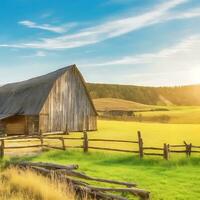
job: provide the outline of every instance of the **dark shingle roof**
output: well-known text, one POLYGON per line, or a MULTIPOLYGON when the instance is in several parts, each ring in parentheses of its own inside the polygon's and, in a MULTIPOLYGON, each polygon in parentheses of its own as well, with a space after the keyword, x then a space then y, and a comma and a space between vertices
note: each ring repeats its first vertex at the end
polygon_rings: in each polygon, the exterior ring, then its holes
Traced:
POLYGON ((55 80, 68 70, 69 70, 74 67, 75 67, 75 65, 71 65, 71 66, 66 67, 51 73, 24 81, 15 83, 8 84, 1 87, 0 88, 0 119, 5 118, 5 116, 18 115, 35 115, 39 114, 40 111, 52 87, 55 80))

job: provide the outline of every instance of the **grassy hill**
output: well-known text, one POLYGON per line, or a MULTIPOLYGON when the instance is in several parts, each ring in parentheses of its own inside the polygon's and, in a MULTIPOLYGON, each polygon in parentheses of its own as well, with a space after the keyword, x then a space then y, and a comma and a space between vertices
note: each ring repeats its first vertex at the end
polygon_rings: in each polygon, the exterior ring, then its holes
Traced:
POLYGON ((122 110, 126 111, 133 110, 144 110, 149 109, 154 106, 151 106, 147 105, 138 103, 131 101, 121 99, 113 98, 100 98, 96 99, 93 99, 94 104, 97 111, 101 111, 116 110, 122 110))
POLYGON ((200 85, 187 86, 173 87, 148 87, 138 86, 124 85, 104 84, 100 84, 88 83, 87 86, 90 93, 93 99, 104 98, 114 98, 121 99, 129 101, 133 101, 138 103, 152 105, 168 105, 195 106, 199 106, 200 104, 200 85))
POLYGON ((97 99, 93 99, 94 104, 101 118, 110 119, 116 119, 127 120, 143 122, 157 122, 161 123, 182 124, 199 124, 200 122, 200 106, 159 106, 147 105, 121 99, 109 98, 101 98, 97 99), (132 118, 116 117, 103 117, 101 113, 106 111, 110 111, 111 110, 112 110, 135 111, 133 116, 132 118))

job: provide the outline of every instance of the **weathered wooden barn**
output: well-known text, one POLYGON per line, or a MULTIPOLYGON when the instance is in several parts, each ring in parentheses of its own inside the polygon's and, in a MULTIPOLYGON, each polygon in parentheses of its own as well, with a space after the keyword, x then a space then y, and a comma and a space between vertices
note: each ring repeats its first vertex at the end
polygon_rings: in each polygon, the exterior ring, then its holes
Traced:
POLYGON ((93 130, 97 130, 97 113, 86 87, 84 79, 78 69, 74 64, 51 73, 25 81, 21 82, 8 84, 0 87, 0 128, 3 133, 7 135, 14 135, 25 134, 29 135, 41 132, 72 131, 93 130))

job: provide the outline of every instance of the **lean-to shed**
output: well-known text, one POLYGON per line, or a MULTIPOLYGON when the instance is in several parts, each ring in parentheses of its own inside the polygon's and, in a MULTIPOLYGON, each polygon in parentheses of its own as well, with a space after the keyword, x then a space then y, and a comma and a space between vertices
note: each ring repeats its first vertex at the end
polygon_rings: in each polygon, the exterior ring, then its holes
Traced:
POLYGON ((51 73, 25 81, 21 82, 8 84, 0 87, 0 128, 2 132, 8 135, 13 135, 26 134, 30 135, 40 132, 72 131, 95 130, 97 129, 97 114, 91 98, 87 90, 85 82, 81 74, 74 64, 51 73))

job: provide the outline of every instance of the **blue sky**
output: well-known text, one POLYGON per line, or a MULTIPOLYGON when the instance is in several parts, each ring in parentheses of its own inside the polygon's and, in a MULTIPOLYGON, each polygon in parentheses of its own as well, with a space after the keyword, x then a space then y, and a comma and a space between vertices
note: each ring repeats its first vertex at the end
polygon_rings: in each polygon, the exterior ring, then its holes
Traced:
POLYGON ((142 85, 150 86, 183 85, 200 83, 200 0, 75 0, 77 1, 69 0, 0 0, 0 72, 1 76, 0 83, 1 84, 23 80, 36 76, 41 75, 60 68, 75 63, 83 74, 86 80, 90 82, 111 83, 142 85))

